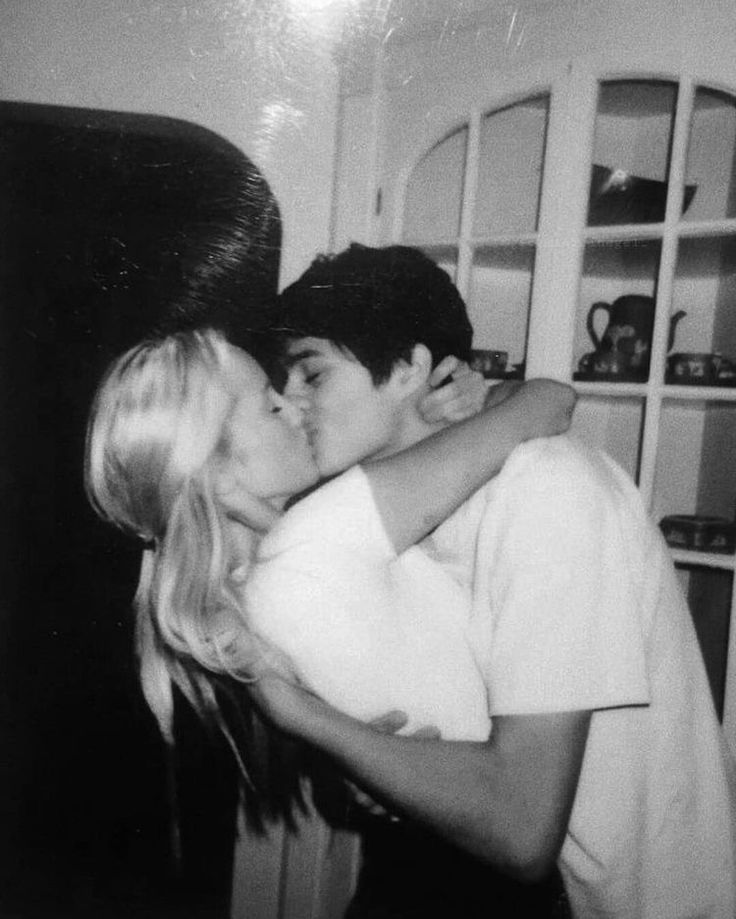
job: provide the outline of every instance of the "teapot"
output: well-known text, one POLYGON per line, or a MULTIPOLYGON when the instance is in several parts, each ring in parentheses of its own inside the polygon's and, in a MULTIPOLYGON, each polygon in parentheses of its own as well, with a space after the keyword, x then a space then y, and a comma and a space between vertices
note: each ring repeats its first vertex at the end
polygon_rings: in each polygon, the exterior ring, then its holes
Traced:
MULTIPOLYGON (((655 312, 655 300, 650 297, 632 294, 619 297, 612 304, 597 302, 592 305, 587 315, 587 330, 596 349, 597 358, 612 351, 621 355, 620 364, 633 374, 646 376, 648 371, 655 312), (608 313, 608 323, 603 335, 599 338, 594 327, 594 318, 601 309, 608 313)), ((681 310, 671 316, 667 351, 673 347, 677 324, 687 313, 681 310)), ((607 358, 603 361, 608 364, 607 358)))

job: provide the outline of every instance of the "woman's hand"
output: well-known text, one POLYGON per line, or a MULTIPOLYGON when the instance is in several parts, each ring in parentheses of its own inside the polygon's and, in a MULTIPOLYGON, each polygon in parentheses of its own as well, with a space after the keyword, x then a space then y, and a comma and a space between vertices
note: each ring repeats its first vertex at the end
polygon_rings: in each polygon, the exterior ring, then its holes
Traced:
POLYGON ((431 375, 429 382, 432 389, 419 404, 419 409, 425 421, 431 423, 460 421, 475 415, 483 409, 498 405, 512 396, 524 394, 523 398, 535 399, 536 403, 534 415, 542 420, 535 436, 549 436, 565 433, 570 427, 577 396, 575 390, 567 384, 547 379, 537 379, 524 382, 511 380, 490 384, 481 375, 452 355, 440 362, 431 375), (443 383, 450 376, 450 382, 443 383))
POLYGON ((467 364, 452 356, 448 356, 440 362, 433 372, 429 380, 431 390, 419 404, 419 411, 426 422, 430 423, 459 421, 472 416, 482 409, 486 402, 488 387, 482 375, 470 369, 467 364), (442 384, 450 376, 450 381, 442 384))

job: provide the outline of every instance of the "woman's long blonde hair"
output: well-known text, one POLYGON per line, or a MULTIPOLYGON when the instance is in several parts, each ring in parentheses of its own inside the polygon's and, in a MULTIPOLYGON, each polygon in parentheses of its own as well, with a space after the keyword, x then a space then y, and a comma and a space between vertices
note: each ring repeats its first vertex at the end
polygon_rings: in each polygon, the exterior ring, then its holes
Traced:
POLYGON ((270 654, 251 632, 231 571, 236 562, 241 570, 246 559, 230 557, 226 514, 215 495, 215 472, 226 451, 225 425, 234 404, 224 380, 231 347, 217 331, 206 330, 180 333, 139 344, 114 362, 98 387, 88 423, 85 462, 85 486, 92 505, 102 518, 140 538, 145 545, 135 599, 136 639, 143 692, 166 740, 172 743, 173 684, 181 690, 200 714, 215 720, 232 743, 232 737, 223 722, 212 675, 228 675, 239 680, 251 680, 270 654))

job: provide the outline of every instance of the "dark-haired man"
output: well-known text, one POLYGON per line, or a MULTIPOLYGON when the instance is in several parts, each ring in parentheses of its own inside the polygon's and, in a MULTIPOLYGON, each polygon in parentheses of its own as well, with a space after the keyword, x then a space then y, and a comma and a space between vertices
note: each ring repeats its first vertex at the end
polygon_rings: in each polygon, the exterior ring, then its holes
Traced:
POLYGON ((391 247, 381 251, 355 244, 338 256, 318 258, 299 280, 282 292, 279 316, 282 328, 291 330, 286 340, 286 361, 290 371, 286 395, 306 397, 305 421, 322 475, 332 475, 370 457, 392 453, 424 437, 436 428, 418 411, 408 411, 403 399, 396 399, 389 380, 400 367, 406 377, 416 367, 417 387, 427 393, 428 374, 443 360, 451 356, 469 363, 473 331, 462 299, 449 277, 420 251, 405 247, 391 247))
MULTIPOLYGON (((544 877, 558 862, 575 916, 651 918, 736 915, 736 878, 731 764, 717 720, 692 623, 664 542, 648 517, 633 482, 609 459, 564 437, 531 442, 515 450, 500 475, 432 534, 424 547, 474 592, 468 635, 486 682, 493 727, 488 743, 456 743, 392 736, 350 719, 288 684, 268 678, 255 690, 259 702, 278 726, 318 746, 381 801, 475 857, 526 883, 544 877)), ((324 474, 333 474, 361 460, 396 452, 430 433, 415 407, 426 391, 446 333, 461 329, 449 348, 461 356, 470 343, 462 301, 445 274, 421 254, 403 247, 376 249, 355 246, 337 256, 319 260, 282 294, 282 324, 291 331, 287 349, 292 365, 286 393, 302 405, 317 461, 324 474), (395 387, 398 378, 416 385, 395 387)))

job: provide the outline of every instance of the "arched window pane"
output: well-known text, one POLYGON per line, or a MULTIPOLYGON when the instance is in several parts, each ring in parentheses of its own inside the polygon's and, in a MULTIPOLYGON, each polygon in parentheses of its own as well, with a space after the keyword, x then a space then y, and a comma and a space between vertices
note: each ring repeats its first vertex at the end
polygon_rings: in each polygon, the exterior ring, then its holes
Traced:
POLYGON ((458 235, 459 230, 468 133, 468 127, 464 126, 439 142, 423 157, 412 172, 407 189, 403 235, 404 240, 442 241, 449 240, 458 235))
POLYGON ((490 236, 500 234, 517 234, 534 232, 537 228, 549 107, 549 96, 545 95, 525 100, 504 109, 487 114, 482 120, 480 141, 478 187, 473 224, 474 236, 490 236))
POLYGON ((686 183, 698 189, 686 216, 687 220, 709 220, 736 217, 736 100, 733 96, 705 88, 699 88, 695 95, 687 159, 686 183))

